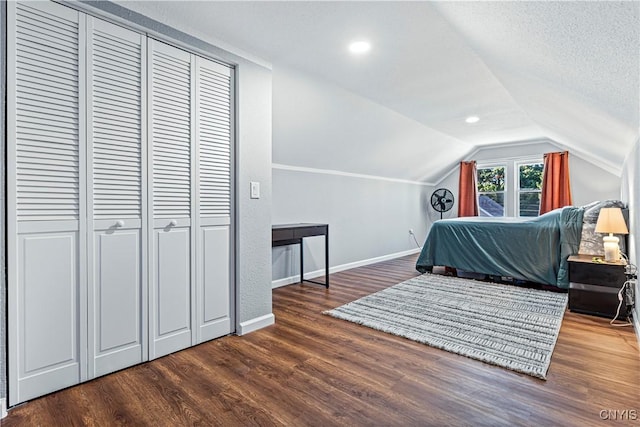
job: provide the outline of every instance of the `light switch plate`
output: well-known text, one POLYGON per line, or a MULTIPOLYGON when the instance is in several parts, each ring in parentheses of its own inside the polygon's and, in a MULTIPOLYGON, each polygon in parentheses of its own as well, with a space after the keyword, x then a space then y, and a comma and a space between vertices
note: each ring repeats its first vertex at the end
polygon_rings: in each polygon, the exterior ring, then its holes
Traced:
POLYGON ((253 199, 259 199, 260 197, 260 183, 258 182, 250 182, 250 198, 253 199))

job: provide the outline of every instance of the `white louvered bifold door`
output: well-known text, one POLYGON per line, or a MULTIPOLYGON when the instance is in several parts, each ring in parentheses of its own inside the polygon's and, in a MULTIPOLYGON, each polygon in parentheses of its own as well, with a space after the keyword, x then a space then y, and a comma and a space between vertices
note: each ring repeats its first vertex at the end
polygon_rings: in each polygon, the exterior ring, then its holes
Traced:
POLYGON ((141 362, 147 358, 147 299, 145 255, 146 251, 146 189, 145 110, 143 101, 146 73, 145 51, 147 39, 140 34, 89 16, 87 20, 88 140, 88 200, 90 224, 89 243, 89 352, 89 378, 106 374, 141 362))
POLYGON ((150 338, 149 358, 153 359, 184 348, 191 346, 193 328, 192 307, 194 298, 192 276, 194 260, 192 256, 194 240, 192 234, 192 183, 195 173, 192 163, 193 127, 191 86, 193 78, 192 56, 184 51, 150 39, 148 46, 148 58, 150 98, 149 104, 150 124, 149 137, 151 138, 149 159, 151 172, 149 186, 150 220, 153 224, 150 248, 150 338))
POLYGON ((54 3, 34 2, 19 3, 8 2, 8 172, 8 234, 9 310, 9 396, 11 405, 75 384, 86 378, 85 360, 86 356, 86 263, 84 250, 86 242, 86 201, 84 182, 85 157, 84 134, 84 53, 81 36, 84 32, 84 14, 54 3))
POLYGON ((232 89, 232 70, 226 66, 198 57, 196 61, 196 120, 198 156, 198 199, 197 272, 197 319, 198 325, 197 342, 201 342, 232 333, 231 319, 230 256, 231 193, 232 89))

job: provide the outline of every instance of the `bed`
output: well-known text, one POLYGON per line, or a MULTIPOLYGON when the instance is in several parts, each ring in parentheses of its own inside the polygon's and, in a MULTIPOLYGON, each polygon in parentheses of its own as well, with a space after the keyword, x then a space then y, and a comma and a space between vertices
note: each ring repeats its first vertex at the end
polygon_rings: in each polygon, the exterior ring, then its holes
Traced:
POLYGON ((512 218, 468 217, 440 220, 433 224, 416 264, 416 269, 422 273, 429 271, 435 266, 447 266, 466 271, 496 276, 503 276, 555 286, 565 289, 569 287, 567 260, 567 256, 578 253, 585 209, 581 207, 564 207, 547 213, 538 217, 526 218, 512 218))

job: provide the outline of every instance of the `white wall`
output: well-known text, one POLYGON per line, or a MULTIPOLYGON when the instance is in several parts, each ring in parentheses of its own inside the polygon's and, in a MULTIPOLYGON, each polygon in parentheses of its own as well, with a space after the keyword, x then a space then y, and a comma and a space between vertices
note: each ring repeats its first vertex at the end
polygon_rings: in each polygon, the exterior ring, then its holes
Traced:
POLYGON ((272 196, 271 173, 271 128, 272 124, 271 107, 272 102, 271 71, 249 61, 239 60, 236 72, 237 81, 236 154, 236 304, 237 310, 236 317, 237 333, 252 331, 255 319, 271 319, 261 325, 272 323, 271 275, 271 212, 272 196), (253 180, 259 182, 261 187, 261 199, 250 199, 250 184, 253 180))
MULTIPOLYGON (((272 217, 275 224, 309 222, 329 224, 330 263, 333 272, 391 255, 396 255, 417 251, 417 245, 408 232, 412 228, 420 245, 425 241, 429 223, 425 213, 426 197, 430 193, 431 187, 415 184, 333 174, 315 170, 302 171, 282 169, 276 166, 273 170, 273 204, 272 217)), ((299 275, 299 246, 292 246, 272 248, 272 263, 274 286, 297 282, 299 275)), ((315 273, 305 277, 324 275, 324 237, 314 237, 304 239, 305 273, 315 273)))
MULTIPOLYGON (((570 152, 570 170, 571 186, 574 205, 580 206, 596 200, 619 199, 621 186, 620 177, 570 152)), ((524 143, 502 144, 492 147, 484 147, 466 157, 465 160, 475 160, 479 163, 513 159, 521 157, 538 156, 541 161, 544 153, 564 150, 555 145, 550 141, 541 140, 524 143)), ((452 211, 454 216, 457 215, 457 199, 459 176, 459 167, 455 166, 451 173, 446 176, 435 186, 449 188, 456 197, 456 203, 452 211)))
MULTIPOLYGON (((640 202, 640 138, 635 144, 625 161, 623 170, 621 198, 628 203, 629 209, 630 230, 629 241, 629 260, 637 266, 640 266, 640 208, 637 207, 640 202)), ((636 285, 635 290, 635 305, 633 317, 635 323, 636 333, 640 342, 640 287, 636 285)))
POLYGON ((433 154, 446 151, 449 156, 460 157, 472 147, 452 137, 441 133, 399 113, 331 83, 326 82, 296 70, 274 64, 273 75, 273 138, 273 157, 274 163, 323 169, 332 169, 354 173, 388 177, 417 181, 424 181, 446 166, 442 162, 442 158, 433 154))
MULTIPOLYGON (((420 244, 424 241, 428 226, 425 194, 430 193, 430 187, 416 183, 314 169, 313 155, 326 156, 328 148, 339 139, 340 150, 333 154, 335 168, 339 170, 342 165, 355 165, 362 174, 368 173, 367 164, 385 160, 407 141, 423 140, 427 143, 429 134, 423 126, 382 106, 335 86, 290 69, 274 68, 273 75, 273 197, 272 219, 274 224, 283 223, 312 222, 328 223, 330 232, 330 266, 335 270, 418 248, 407 231, 412 227, 420 244), (307 147, 325 147, 323 153, 305 152, 305 156, 299 156, 307 147), (361 151, 362 142, 370 142, 368 152, 361 151)), ((271 251, 274 286, 291 283, 299 273, 299 259, 298 246, 275 248, 271 251)), ((305 239, 305 271, 324 274, 324 245, 322 237, 305 239)), ((420 162, 412 151, 401 149, 409 166, 420 162)))

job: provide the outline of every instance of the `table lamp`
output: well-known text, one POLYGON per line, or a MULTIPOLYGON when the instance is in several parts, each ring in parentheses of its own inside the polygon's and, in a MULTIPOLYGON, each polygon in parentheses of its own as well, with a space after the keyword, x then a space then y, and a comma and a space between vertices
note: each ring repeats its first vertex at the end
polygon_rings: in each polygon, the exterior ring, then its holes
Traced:
POLYGON ((620 208, 615 207, 611 208, 602 208, 599 213, 598 219, 596 225, 595 232, 600 233, 609 233, 608 236, 604 236, 603 239, 606 262, 616 262, 620 259, 619 238, 613 235, 616 234, 628 234, 628 230, 620 208))

